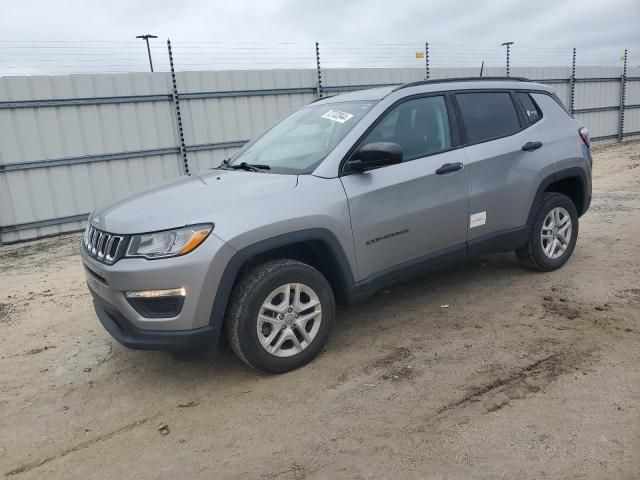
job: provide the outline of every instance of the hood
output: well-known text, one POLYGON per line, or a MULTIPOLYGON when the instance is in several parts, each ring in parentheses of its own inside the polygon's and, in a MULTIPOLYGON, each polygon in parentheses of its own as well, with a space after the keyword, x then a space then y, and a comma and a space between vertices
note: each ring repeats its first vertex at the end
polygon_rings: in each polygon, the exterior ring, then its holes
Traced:
POLYGON ((99 229, 115 234, 130 234, 156 231, 180 227, 192 224, 216 222, 216 212, 234 210, 234 206, 255 204, 255 208, 260 208, 261 199, 295 188, 298 177, 294 175, 284 175, 241 171, 219 170, 210 171, 179 179, 113 202, 95 209, 91 218, 92 225, 99 229))

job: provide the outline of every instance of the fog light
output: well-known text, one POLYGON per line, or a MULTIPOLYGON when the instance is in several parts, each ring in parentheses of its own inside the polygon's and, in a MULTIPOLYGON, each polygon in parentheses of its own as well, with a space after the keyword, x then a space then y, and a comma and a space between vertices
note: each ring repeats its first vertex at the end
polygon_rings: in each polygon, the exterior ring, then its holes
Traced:
POLYGON ((186 292, 184 288, 176 288, 174 289, 138 291, 126 292, 127 302, 142 316, 148 318, 169 318, 178 316, 182 309, 185 299, 186 292))
POLYGON ((186 291, 184 287, 179 288, 159 290, 152 290, 136 291, 126 292, 125 294, 127 298, 147 298, 170 297, 182 297, 186 296, 186 291))

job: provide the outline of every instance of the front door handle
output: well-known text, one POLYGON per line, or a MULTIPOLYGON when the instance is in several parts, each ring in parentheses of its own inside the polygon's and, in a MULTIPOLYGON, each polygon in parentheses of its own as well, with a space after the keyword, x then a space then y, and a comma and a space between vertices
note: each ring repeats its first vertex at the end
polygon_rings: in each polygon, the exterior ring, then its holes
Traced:
POLYGON ((522 151, 532 151, 542 147, 543 143, 538 141, 532 142, 531 141, 522 146, 522 151))
POLYGON ((462 169, 464 165, 460 162, 455 162, 457 163, 446 163, 442 165, 439 169, 437 169, 435 173, 439 175, 448 173, 455 172, 462 169))

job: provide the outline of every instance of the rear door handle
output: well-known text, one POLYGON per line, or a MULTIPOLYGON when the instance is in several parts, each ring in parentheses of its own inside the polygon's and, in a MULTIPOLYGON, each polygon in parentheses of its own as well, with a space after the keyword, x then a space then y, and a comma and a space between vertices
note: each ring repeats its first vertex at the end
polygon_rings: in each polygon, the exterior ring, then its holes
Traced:
POLYGON ((538 141, 532 142, 531 141, 522 146, 522 151, 532 151, 542 147, 543 143, 538 141))
POLYGON ((448 173, 455 172, 462 169, 464 165, 460 162, 455 162, 457 163, 446 163, 442 165, 439 169, 437 169, 435 173, 439 175, 448 173))

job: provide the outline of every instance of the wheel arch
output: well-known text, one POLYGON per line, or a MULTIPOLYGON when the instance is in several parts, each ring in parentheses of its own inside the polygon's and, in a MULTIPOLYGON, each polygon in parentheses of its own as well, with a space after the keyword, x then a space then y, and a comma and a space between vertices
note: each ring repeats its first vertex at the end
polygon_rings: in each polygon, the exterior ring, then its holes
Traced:
POLYGON ((210 319, 210 324, 216 324, 221 325, 224 321, 232 289, 243 274, 253 267, 266 261, 278 258, 289 258, 309 264, 320 271, 328 280, 337 298, 341 300, 348 300, 355 292, 355 280, 345 252, 334 234, 328 230, 320 228, 315 228, 288 233, 254 243, 236 252, 226 266, 221 278, 215 297, 210 319))
POLYGON ((561 170, 543 179, 538 188, 527 219, 527 225, 531 226, 536 212, 536 207, 542 199, 544 193, 551 192, 561 193, 567 195, 574 203, 579 216, 583 215, 589 207, 591 198, 591 194, 585 171, 579 167, 574 167, 561 170))

